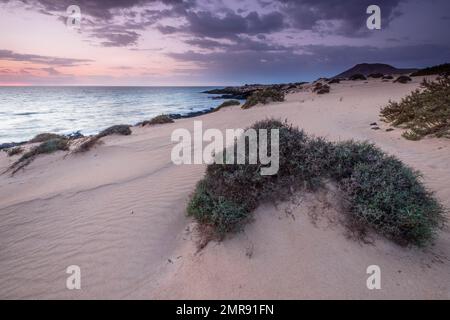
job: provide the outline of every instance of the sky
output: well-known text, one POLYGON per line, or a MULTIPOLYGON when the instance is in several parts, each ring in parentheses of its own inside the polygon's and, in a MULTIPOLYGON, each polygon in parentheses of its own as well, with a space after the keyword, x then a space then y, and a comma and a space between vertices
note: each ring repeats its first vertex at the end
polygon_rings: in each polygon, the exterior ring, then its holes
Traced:
POLYGON ((81 0, 0 0, 0 85, 91 85, 154 86, 241 85, 247 83, 272 83, 308 81, 323 77, 333 76, 359 63, 386 63, 400 68, 423 67, 450 62, 450 0, 346 0, 184 0, 105 0, 101 1, 81 0), (369 30, 365 22, 369 16, 366 11, 369 5, 378 5, 381 10, 381 30, 369 30), (79 18, 75 15, 68 16, 67 9, 74 4, 80 9, 79 18))

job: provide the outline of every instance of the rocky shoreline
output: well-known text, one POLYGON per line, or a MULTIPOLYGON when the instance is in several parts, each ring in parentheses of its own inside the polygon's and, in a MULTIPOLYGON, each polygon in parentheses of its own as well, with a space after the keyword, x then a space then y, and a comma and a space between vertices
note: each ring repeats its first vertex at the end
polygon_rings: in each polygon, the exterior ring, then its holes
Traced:
POLYGON ((245 100, 255 92, 260 90, 271 89, 279 91, 286 93, 291 90, 296 89, 309 82, 295 82, 297 83, 275 84, 266 85, 260 84, 252 84, 250 85, 246 84, 243 86, 232 86, 226 87, 222 89, 218 89, 208 90, 201 93, 218 95, 211 98, 214 99, 230 99, 245 100))

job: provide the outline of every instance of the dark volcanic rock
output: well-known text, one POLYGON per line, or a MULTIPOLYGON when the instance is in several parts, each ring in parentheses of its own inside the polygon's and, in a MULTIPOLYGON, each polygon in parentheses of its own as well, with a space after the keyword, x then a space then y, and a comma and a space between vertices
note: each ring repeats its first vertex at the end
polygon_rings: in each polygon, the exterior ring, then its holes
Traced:
POLYGON ((23 142, 19 142, 17 143, 13 142, 0 144, 0 150, 7 149, 23 145, 27 142, 25 141, 23 142))
POLYGON ((69 134, 65 135, 68 139, 73 140, 80 139, 78 138, 82 138, 85 136, 79 131, 75 131, 77 132, 73 132, 69 134))
POLYGON ((373 63, 374 64, 366 63, 356 65, 350 69, 334 77, 335 78, 348 78, 356 74, 361 74, 365 76, 378 73, 385 74, 408 74, 417 71, 417 69, 399 69, 387 64, 373 63))

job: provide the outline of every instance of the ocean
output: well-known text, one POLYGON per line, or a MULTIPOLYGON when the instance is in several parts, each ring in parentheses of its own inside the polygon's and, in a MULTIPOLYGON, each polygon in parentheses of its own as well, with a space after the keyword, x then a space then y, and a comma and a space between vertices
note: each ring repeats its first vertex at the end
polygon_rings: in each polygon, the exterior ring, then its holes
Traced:
POLYGON ((219 99, 211 99, 212 95, 201 93, 203 91, 219 87, 0 87, 0 143, 27 141, 38 133, 49 132, 61 134, 67 134, 79 131, 85 135, 94 134, 107 127, 117 124, 134 124, 163 113, 175 113, 184 115, 192 112, 203 111, 217 106, 225 100, 219 99))

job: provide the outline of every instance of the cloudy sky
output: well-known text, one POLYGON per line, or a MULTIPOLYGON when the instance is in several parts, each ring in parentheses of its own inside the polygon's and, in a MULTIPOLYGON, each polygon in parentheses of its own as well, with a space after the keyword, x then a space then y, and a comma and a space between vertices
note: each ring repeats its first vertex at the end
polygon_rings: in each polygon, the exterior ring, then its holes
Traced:
POLYGON ((388 63, 398 67, 422 67, 450 61, 450 1, 446 0, 274 0, 105 0, 101 1, 81 0, 0 0, 0 85, 215 85, 307 81, 323 76, 332 76, 360 62, 375 62, 388 63), (370 30, 366 27, 367 7, 376 3, 381 9, 381 30, 370 30), (68 28, 66 10, 71 5, 76 5, 82 10, 79 28, 68 28))

